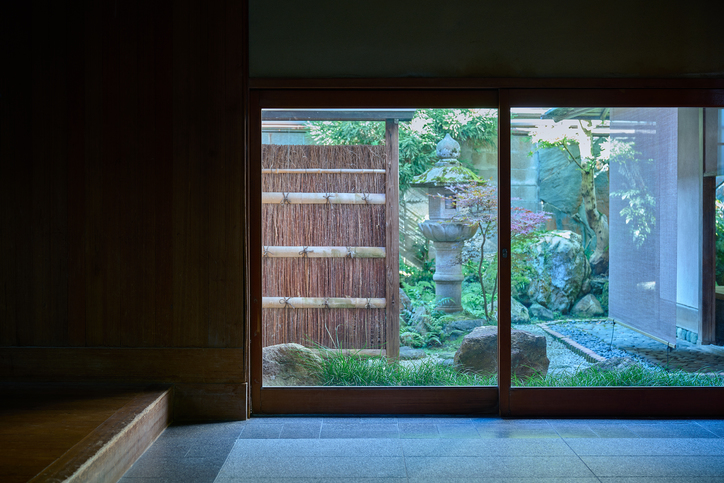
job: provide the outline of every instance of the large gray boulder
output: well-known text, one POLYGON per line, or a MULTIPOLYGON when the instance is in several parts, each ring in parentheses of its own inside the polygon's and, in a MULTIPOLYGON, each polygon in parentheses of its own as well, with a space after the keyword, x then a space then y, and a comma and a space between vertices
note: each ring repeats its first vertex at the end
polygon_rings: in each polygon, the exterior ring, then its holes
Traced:
POLYGON ((571 315, 582 317, 594 317, 603 315, 604 311, 599 302, 592 294, 588 294, 576 303, 571 311, 571 315))
POLYGON ((528 324, 531 322, 528 309, 521 303, 514 298, 511 297, 511 322, 514 324, 528 324))
POLYGON ((553 231, 545 234, 534 244, 530 246, 528 255, 534 273, 528 291, 531 301, 539 304, 553 311, 567 313, 580 294, 590 289, 589 278, 591 273, 591 269, 583 249, 580 235, 570 231, 553 231))
POLYGON ((528 309, 529 314, 532 318, 546 321, 550 321, 555 319, 555 314, 550 310, 540 304, 534 303, 528 309))
MULTIPOLYGON (((477 327, 469 334, 464 339, 454 358, 454 363, 460 370, 485 375, 493 375, 498 371, 497 360, 498 330, 497 326, 477 327)), ((546 376, 550 361, 546 353, 546 339, 542 336, 537 336, 528 332, 519 330, 512 330, 511 337, 512 353, 511 351, 512 373, 523 380, 535 375, 546 376)))
POLYGON ((295 343, 286 343, 264 347, 262 351, 263 386, 308 386, 319 385, 320 382, 317 375, 317 370, 323 361, 315 351, 295 343))

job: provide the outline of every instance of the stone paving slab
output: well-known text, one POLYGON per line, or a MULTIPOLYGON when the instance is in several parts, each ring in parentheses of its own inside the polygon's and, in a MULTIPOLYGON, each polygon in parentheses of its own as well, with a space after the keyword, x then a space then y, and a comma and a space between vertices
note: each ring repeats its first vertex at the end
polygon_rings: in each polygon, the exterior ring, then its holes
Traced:
POLYGON ((121 483, 230 483, 234 482, 343 483, 472 483, 592 483, 599 481, 610 483, 724 483, 724 434, 716 433, 724 428, 723 420, 653 420, 637 419, 599 420, 549 419, 517 420, 493 418, 397 418, 254 418, 249 422, 215 425, 171 426, 121 479, 121 483), (372 428, 369 438, 326 439, 323 433, 325 426, 351 432, 372 428), (306 438, 283 438, 284 432, 292 433, 318 427, 320 432, 308 432, 306 438), (448 439, 440 433, 450 426, 455 426, 448 439), (480 437, 470 439, 469 428, 474 428, 480 437), (423 436, 434 429, 438 430, 436 438, 423 436), (405 438, 409 430, 423 437, 405 438))

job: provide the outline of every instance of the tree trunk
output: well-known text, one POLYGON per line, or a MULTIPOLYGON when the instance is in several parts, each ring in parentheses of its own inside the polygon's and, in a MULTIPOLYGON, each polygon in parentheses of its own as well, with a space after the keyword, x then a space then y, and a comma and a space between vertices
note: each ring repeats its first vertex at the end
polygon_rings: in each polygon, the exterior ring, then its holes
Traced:
POLYGON ((594 274, 603 274, 608 271, 609 261, 609 227, 607 219, 603 214, 598 211, 595 184, 595 169, 591 162, 590 166, 581 170, 582 177, 581 190, 581 194, 588 223, 590 227, 594 232, 596 237, 596 248, 589 260, 592 270, 594 274))

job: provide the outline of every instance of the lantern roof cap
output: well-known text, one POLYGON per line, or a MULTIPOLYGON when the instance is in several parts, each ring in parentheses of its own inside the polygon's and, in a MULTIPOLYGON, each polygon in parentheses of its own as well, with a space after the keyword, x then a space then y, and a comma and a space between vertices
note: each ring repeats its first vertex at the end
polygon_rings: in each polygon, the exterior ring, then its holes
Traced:
POLYGON ((478 184, 483 180, 469 169, 461 165, 458 160, 460 153, 460 144, 456 141, 447 133, 446 136, 438 143, 436 153, 440 159, 435 165, 423 173, 413 178, 411 185, 413 187, 440 187, 465 184, 478 184))

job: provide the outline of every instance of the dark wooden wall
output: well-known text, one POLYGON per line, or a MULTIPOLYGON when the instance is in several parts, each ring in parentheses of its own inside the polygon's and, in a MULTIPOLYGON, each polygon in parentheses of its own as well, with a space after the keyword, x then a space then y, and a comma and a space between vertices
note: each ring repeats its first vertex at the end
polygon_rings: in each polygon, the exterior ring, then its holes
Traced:
POLYGON ((245 413, 244 234, 244 173, 246 12, 243 1, 69 1, 28 2, 3 15, 3 44, 8 47, 0 95, 0 347, 0 377, 15 379, 119 380, 178 383, 178 394, 191 395, 178 407, 192 410, 209 394, 225 395, 226 400, 204 410, 207 416, 241 416, 245 413))

